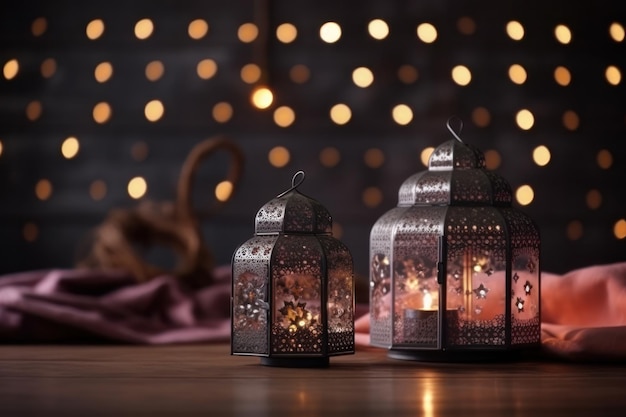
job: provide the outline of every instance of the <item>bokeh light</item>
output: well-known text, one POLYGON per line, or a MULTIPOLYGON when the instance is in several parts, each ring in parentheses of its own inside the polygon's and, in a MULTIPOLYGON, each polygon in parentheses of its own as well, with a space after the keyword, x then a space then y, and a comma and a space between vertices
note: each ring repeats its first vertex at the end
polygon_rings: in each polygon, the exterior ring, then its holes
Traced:
POLYGON ((17 59, 11 59, 5 63, 3 67, 3 75, 5 79, 10 80, 16 77, 18 73, 20 68, 19 63, 17 59))
POLYGON ((148 63, 145 68, 145 74, 146 78, 150 81, 158 81, 163 75, 165 70, 164 66, 162 62, 158 60, 155 60, 148 63))
POLYGON ((532 128, 535 122, 533 113, 527 109, 523 109, 518 111, 515 118, 517 126, 523 130, 528 130, 532 128))
POLYGON ((89 189, 89 194, 91 198, 95 201, 100 201, 106 196, 107 192, 107 188, 106 183, 102 180, 95 180, 90 184, 89 189))
POLYGON ((374 79, 373 73, 369 68, 363 67, 359 67, 354 70, 352 74, 352 78, 355 85, 362 88, 365 88, 369 86, 373 83, 374 79))
POLYGON ((95 40, 99 38, 103 35, 105 29, 105 25, 102 19, 94 19, 88 23, 86 29, 86 33, 87 37, 91 40, 95 40))
POLYGON ((554 33, 557 40, 562 44, 569 44, 572 40, 572 35, 571 31, 566 25, 560 24, 555 27, 554 33))
POLYGON ((333 122, 339 125, 343 125, 349 122, 352 116, 351 110, 345 103, 340 103, 333 106, 330 111, 330 117, 333 122))
POLYGON ((366 151, 364 155, 364 162, 367 167, 372 168, 380 168, 384 164, 385 160, 385 156, 382 150, 377 148, 371 148, 366 151))
POLYGON ((334 43, 338 41, 342 36, 342 32, 341 28, 339 24, 335 22, 325 22, 320 28, 319 35, 322 40, 327 43, 334 43))
POLYGON ((289 151, 286 147, 282 146, 276 146, 269 151, 268 156, 269 163, 274 167, 279 168, 285 167, 289 162, 291 157, 289 151))
POLYGON ((164 113, 164 107, 163 103, 159 100, 150 100, 145 106, 144 109, 144 114, 147 120, 151 122, 155 122, 161 119, 164 113))
POLYGON ((461 86, 466 86, 470 83, 472 78, 471 71, 466 66, 462 65, 456 65, 452 70, 451 74, 453 81, 457 84, 461 86))
POLYGON ((300 64, 295 64, 290 70, 289 74, 290 78, 293 82, 297 84, 301 84, 305 83, 309 80, 311 75, 310 71, 306 65, 300 64))
POLYGON ((196 71, 198 76, 202 79, 206 80, 212 78, 216 73, 218 69, 217 63, 212 59, 203 59, 197 64, 196 71))
POLYGON ((610 151, 606 149, 601 149, 598 153, 596 157, 596 160, 599 167, 606 170, 610 168, 613 164, 613 157, 610 151))
POLYGON ((57 64, 55 59, 53 58, 46 58, 42 63, 40 67, 40 70, 42 77, 47 78, 51 78, 56 72, 57 68, 57 64))
POLYGON ((589 209, 594 210, 598 209, 601 206, 602 202, 602 195, 599 190, 595 189, 590 189, 587 193, 585 197, 586 205, 587 205, 589 209))
POLYGON ((534 192, 533 188, 529 185, 522 185, 516 189, 515 194, 516 201, 523 206, 529 205, 534 199, 534 192))
POLYGON ((46 179, 40 179, 35 186, 35 194, 38 199, 43 201, 47 200, 51 197, 53 190, 52 184, 50 180, 46 179))
POLYGON ((423 149, 420 154, 420 160, 422 164, 426 167, 428 167, 430 157, 434 151, 435 147, 428 147, 424 149, 423 149))
POLYGON ((217 200, 221 202, 225 202, 231 198, 234 188, 233 183, 227 180, 219 182, 215 188, 215 196, 217 200))
POLYGON ((362 200, 365 206, 370 208, 374 208, 378 206, 382 203, 383 197, 382 191, 377 187, 367 187, 362 193, 362 200))
POLYGON ((397 104, 392 110, 392 117, 395 122, 400 125, 406 125, 410 123, 413 119, 413 112, 409 106, 405 104, 397 104))
POLYGON ((525 83, 527 79, 527 73, 524 67, 518 64, 514 64, 509 67, 508 73, 509 77, 513 83, 520 85, 525 83))
POLYGON ((78 154, 80 147, 79 140, 75 137, 71 136, 66 138, 63 142, 61 146, 61 152, 63 156, 67 159, 72 159, 78 154))
POLYGON ((252 92, 251 99, 252 104, 259 109, 265 109, 269 108, 272 104, 274 100, 274 96, 272 92, 269 88, 265 87, 259 87, 252 92))
POLYGON ((544 144, 536 147, 533 151, 533 161, 539 166, 544 166, 549 163, 551 158, 551 154, 548 148, 544 144))
POLYGON ((615 222, 613 229, 614 235, 616 238, 621 240, 626 238, 626 219, 622 218, 615 222))
POLYGON ((110 105, 106 102, 98 102, 94 107, 92 111, 92 115, 93 119, 96 123, 103 124, 109 121, 112 115, 112 110, 110 105))
POLYGON ((287 106, 279 106, 274 112, 273 117, 274 121, 278 126, 282 127, 286 127, 290 126, 294 123, 295 119, 295 113, 293 109, 287 106))
POLYGON ((138 21, 135 25, 134 29, 134 33, 137 39, 144 40, 150 37, 154 30, 154 25, 151 19, 145 18, 138 21))
POLYGON ((421 23, 417 28, 416 32, 418 37, 422 42, 427 43, 433 43, 437 38, 438 34, 435 26, 430 23, 421 23))
POLYGON ((258 37, 259 31, 257 26, 253 23, 243 23, 238 29, 237 35, 240 41, 244 43, 249 43, 254 41, 258 37))
POLYGON ((197 40, 201 39, 206 36, 209 30, 209 25, 205 20, 201 19, 196 19, 189 23, 188 28, 188 34, 190 38, 197 40))
POLYGON ((581 239, 584 233, 584 228, 582 222, 578 220, 573 220, 568 223, 566 227, 566 235, 569 240, 575 241, 581 239))
POLYGON ((136 176, 131 179, 128 183, 127 187, 127 191, 129 196, 134 199, 139 199, 147 193, 148 187, 146 180, 140 176, 136 176))
POLYGON ((94 71, 94 77, 98 83, 104 83, 108 81, 112 77, 113 73, 113 67, 111 63, 107 61, 98 64, 94 71))
POLYGON ((372 38, 379 40, 385 39, 389 34, 389 26, 384 20, 380 19, 374 19, 368 23, 368 32, 372 38))
POLYGON ((232 119, 233 113, 233 108, 231 104, 227 102, 219 102, 214 105, 212 111, 212 115, 215 121, 219 123, 225 123, 232 119))
POLYGON ((320 152, 319 157, 320 163, 325 167, 330 168, 338 165, 341 159, 341 155, 338 149, 334 147, 326 147, 320 152))
POLYGON ((520 22, 516 21, 509 21, 506 25, 506 33, 512 40, 519 41, 523 39, 525 34, 525 31, 523 26, 520 22))
POLYGON ((276 36, 279 41, 286 44, 293 42, 297 37, 298 32, 296 27, 290 23, 283 23, 278 26, 276 30, 276 36))
POLYGON ((622 76, 621 75, 621 71, 616 66, 612 65, 606 68, 605 73, 605 77, 608 83, 615 86, 619 84, 620 84, 622 76))

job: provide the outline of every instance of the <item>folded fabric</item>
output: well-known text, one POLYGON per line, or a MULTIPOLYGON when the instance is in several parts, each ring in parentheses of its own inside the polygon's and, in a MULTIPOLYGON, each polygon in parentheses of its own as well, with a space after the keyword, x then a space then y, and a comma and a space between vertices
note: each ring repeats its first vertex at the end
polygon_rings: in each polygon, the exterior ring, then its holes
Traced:
POLYGON ((626 360, 626 262, 604 265, 592 266, 571 271, 562 276, 551 274, 542 274, 542 346, 547 353, 575 360, 611 361, 626 360))
POLYGON ((120 342, 146 344, 188 343, 227 341, 230 336, 229 312, 230 298, 230 268, 221 268, 216 271, 216 284, 194 292, 185 290, 173 276, 161 276, 143 283, 137 283, 128 273, 117 271, 103 271, 83 269, 36 271, 13 274, 0 277, 0 340, 19 343, 37 342, 54 343, 120 342))
MULTIPOLYGON (((49 343, 116 343, 159 344, 219 342, 228 341, 230 336, 230 266, 217 268, 215 284, 199 290, 186 290, 175 277, 164 275, 143 283, 138 283, 126 272, 79 269, 33 271, 0 276, 0 341, 18 343, 44 342, 49 343)), ((542 344, 545 354, 573 360, 626 361, 626 262, 579 268, 563 275, 542 273, 542 344)), ((356 340, 358 349, 369 348, 369 318, 366 304, 357 307, 356 340)))

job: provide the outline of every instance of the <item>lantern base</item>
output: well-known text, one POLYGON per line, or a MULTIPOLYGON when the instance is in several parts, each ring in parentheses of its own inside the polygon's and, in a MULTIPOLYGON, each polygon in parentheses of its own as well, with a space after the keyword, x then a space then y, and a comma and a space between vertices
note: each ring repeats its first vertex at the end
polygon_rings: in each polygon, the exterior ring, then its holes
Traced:
POLYGON ((394 359, 429 362, 484 362, 511 362, 535 358, 540 351, 539 347, 534 349, 498 350, 462 350, 457 351, 453 350, 420 350, 420 351, 400 349, 390 349, 387 356, 394 359))
POLYGON ((329 366, 329 357, 304 357, 288 358, 282 357, 278 358, 274 357, 261 357, 261 364, 266 366, 281 367, 304 368, 320 368, 329 366))

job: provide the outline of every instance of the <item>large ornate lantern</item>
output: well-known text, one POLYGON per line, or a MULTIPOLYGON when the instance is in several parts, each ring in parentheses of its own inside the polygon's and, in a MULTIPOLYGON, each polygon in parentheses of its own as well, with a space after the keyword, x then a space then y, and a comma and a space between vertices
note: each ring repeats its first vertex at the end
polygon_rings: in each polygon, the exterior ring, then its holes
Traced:
POLYGON ((512 192, 507 182, 494 172, 486 170, 484 156, 479 150, 462 142, 448 121, 448 128, 454 137, 434 150, 430 157, 429 168, 406 179, 400 188, 398 205, 382 216, 372 228, 370 238, 370 299, 371 345, 389 348, 389 357, 401 359, 436 360, 462 360, 507 358, 540 345, 540 238, 538 230, 530 218, 512 206, 512 192))
POLYGON ((231 354, 261 356, 261 364, 277 366, 327 366, 330 356, 354 353, 354 277, 352 257, 347 247, 332 236, 332 219, 327 209, 317 201, 300 193, 297 189, 304 179, 304 172, 300 171, 293 176, 292 187, 264 205, 256 214, 255 235, 236 250, 232 262, 232 323, 231 354))

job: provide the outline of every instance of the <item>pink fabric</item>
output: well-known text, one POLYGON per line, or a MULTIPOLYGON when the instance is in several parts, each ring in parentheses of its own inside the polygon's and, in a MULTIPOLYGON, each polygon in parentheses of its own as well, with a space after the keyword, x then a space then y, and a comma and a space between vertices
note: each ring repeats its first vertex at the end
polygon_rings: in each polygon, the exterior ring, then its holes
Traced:
POLYGON ((542 274, 542 344, 546 352, 573 359, 614 360, 626 360, 626 262, 607 265, 593 266, 572 271, 562 276, 542 274))
MULTIPOLYGON (((171 276, 162 276, 146 283, 136 284, 129 275, 119 271, 67 270, 34 271, 0 276, 0 341, 31 343, 36 342, 113 342, 147 344, 196 343, 229 341, 230 332, 229 306, 230 302, 230 267, 223 267, 216 271, 217 281, 215 285, 193 292, 187 291, 171 276)), ((626 262, 582 268, 563 275, 542 273, 542 344, 546 353, 559 357, 577 360, 626 360, 626 262)), ((369 318, 364 309, 367 305, 359 305, 357 311, 360 315, 356 321, 356 340, 358 349, 369 348, 369 318)))
POLYGON ((229 308, 230 302, 230 268, 222 268, 216 271, 217 284, 195 292, 185 291, 173 277, 162 276, 145 283, 138 284, 126 273, 115 271, 67 270, 34 271, 9 275, 0 278, 0 340, 15 342, 120 342, 144 344, 190 343, 228 341, 230 336, 229 308))

